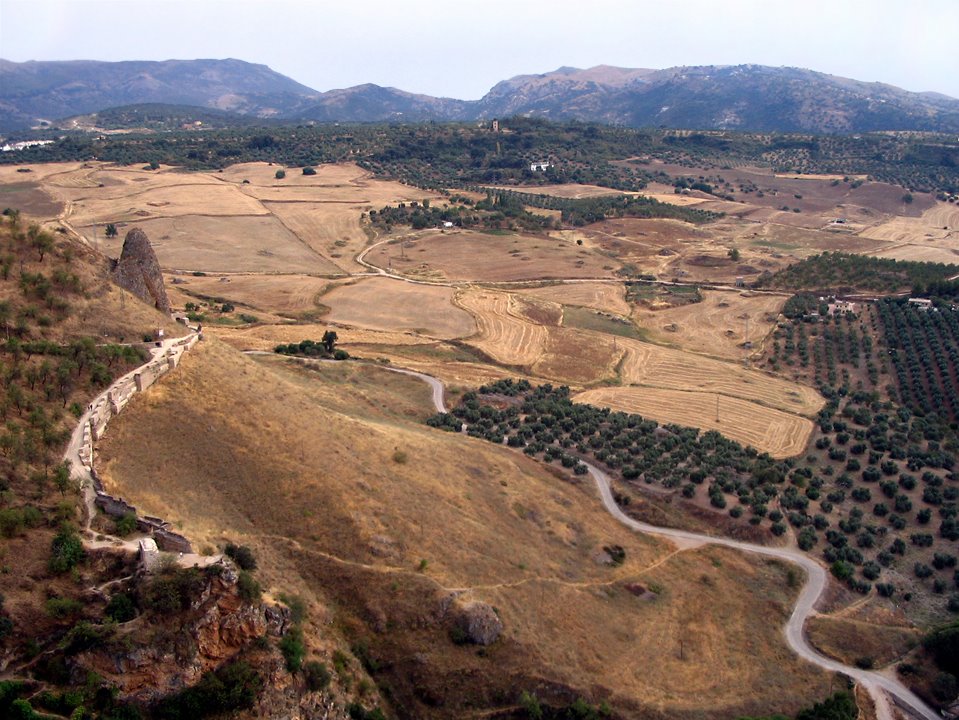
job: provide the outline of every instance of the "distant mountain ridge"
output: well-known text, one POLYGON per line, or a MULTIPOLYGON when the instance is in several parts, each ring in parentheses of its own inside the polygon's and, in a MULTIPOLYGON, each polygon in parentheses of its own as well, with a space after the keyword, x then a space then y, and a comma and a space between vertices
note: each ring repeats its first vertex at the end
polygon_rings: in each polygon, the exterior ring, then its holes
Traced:
POLYGON ((230 59, 204 60, 135 61, 115 63, 88 61, 16 63, 0 60, 0 129, 25 128, 41 119, 53 120, 120 106, 157 103, 215 108, 250 117, 343 122, 450 120, 466 121, 520 115, 562 120, 584 120, 637 127, 654 126, 782 132, 847 133, 892 130, 959 132, 959 100, 934 92, 915 93, 880 83, 868 83, 798 68, 778 68, 756 65, 675 67, 660 70, 598 66, 586 69, 563 67, 549 73, 517 76, 496 84, 481 100, 471 101, 434 97, 371 84, 319 92, 263 66, 230 59))

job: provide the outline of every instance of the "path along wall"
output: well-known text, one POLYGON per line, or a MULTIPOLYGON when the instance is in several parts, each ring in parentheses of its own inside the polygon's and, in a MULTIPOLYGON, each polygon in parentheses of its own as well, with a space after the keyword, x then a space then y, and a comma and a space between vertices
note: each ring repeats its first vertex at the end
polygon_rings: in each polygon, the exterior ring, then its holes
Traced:
POLYGON ((161 519, 137 514, 136 508, 123 500, 105 493, 93 462, 95 442, 101 438, 110 420, 118 414, 135 394, 146 390, 165 374, 176 367, 183 352, 192 348, 201 337, 194 333, 179 341, 145 365, 123 377, 112 386, 109 391, 99 396, 90 407, 84 427, 79 452, 81 462, 93 480, 93 486, 96 496, 94 502, 103 512, 113 517, 121 517, 131 514, 137 516, 137 529, 152 536, 160 550, 171 552, 192 553, 192 546, 185 537, 172 531, 169 524, 161 519))

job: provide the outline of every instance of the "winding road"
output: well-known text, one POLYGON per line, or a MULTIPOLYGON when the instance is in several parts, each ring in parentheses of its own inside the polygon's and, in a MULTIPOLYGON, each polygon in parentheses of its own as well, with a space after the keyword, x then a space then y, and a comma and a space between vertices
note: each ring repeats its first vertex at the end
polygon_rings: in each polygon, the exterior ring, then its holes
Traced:
MULTIPOLYGON (((828 671, 842 673, 852 678, 870 694, 876 706, 878 720, 896 720, 893 705, 919 720, 941 720, 940 716, 894 677, 849 666, 820 654, 809 644, 804 631, 806 620, 816 614, 815 605, 827 587, 828 573, 820 563, 800 551, 764 546, 677 529, 663 528, 636 520, 626 515, 616 503, 612 493, 610 476, 591 464, 585 463, 589 473, 594 480, 604 507, 615 520, 636 531, 669 539, 681 550, 708 545, 716 545, 785 561, 799 566, 806 572, 806 580, 791 615, 783 630, 788 646, 803 659, 828 671)), ((106 399, 111 391, 143 368, 138 368, 126 375, 101 394, 83 415, 63 457, 71 464, 74 479, 80 482, 88 509, 88 517, 92 516, 92 502, 95 496, 92 479, 80 456, 80 448, 84 441, 84 427, 89 424, 92 408, 106 399)), ((417 378, 428 384, 432 391, 432 403, 437 412, 446 412, 444 384, 434 376, 403 368, 377 366, 385 370, 417 378)), ((165 340, 154 352, 154 358, 172 352, 183 352, 182 337, 165 340)), ((247 351, 251 354, 272 354, 259 351, 247 351)))
MULTIPOLYGON (((791 615, 784 628, 784 633, 788 646, 803 659, 829 671, 842 673, 852 678, 869 693, 875 703, 878 720, 894 720, 896 716, 889 699, 901 710, 916 718, 927 720, 941 720, 941 716, 894 677, 846 665, 821 654, 812 647, 805 635, 804 628, 807 619, 816 614, 815 605, 827 587, 828 577, 825 568, 818 562, 800 551, 764 546, 677 529, 663 528, 636 520, 626 515, 615 502, 609 476, 597 467, 585 462, 591 476, 594 480, 605 509, 619 522, 636 531, 669 539, 681 548, 688 549, 705 545, 717 545, 781 560, 800 566, 806 572, 806 580, 791 615)), ((384 367, 383 369, 416 377, 428 383, 432 390, 433 404, 437 412, 446 412, 442 381, 426 374, 404 369, 384 367)))

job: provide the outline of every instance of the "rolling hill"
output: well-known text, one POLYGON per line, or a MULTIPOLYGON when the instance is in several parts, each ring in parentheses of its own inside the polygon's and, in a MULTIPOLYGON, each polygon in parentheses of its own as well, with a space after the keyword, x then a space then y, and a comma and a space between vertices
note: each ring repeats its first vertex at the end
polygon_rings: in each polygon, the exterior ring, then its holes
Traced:
POLYGON ((598 66, 587 69, 564 67, 550 73, 518 76, 498 83, 479 101, 467 101, 417 94, 371 84, 319 93, 263 66, 230 59, 108 63, 95 61, 0 63, 0 129, 25 128, 37 122, 96 112, 112 107, 151 103, 201 106, 259 118, 347 122, 447 120, 468 121, 518 115, 555 119, 593 121, 637 127, 658 126, 781 132, 852 133, 891 130, 959 132, 959 100, 933 92, 918 93, 879 83, 868 83, 798 68, 779 68, 756 65, 678 67, 659 70, 598 66))

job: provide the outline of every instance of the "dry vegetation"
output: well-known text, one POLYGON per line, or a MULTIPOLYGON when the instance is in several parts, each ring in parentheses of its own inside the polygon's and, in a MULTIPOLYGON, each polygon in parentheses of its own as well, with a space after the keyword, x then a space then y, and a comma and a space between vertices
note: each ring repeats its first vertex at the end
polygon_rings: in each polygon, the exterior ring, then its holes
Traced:
POLYGON ((367 255, 366 260, 379 268, 391 268, 393 272, 418 279, 436 280, 490 282, 569 278, 612 278, 617 263, 587 248, 581 247, 572 242, 548 237, 507 233, 493 234, 470 231, 441 231, 431 230, 398 242, 379 245, 367 255))
POLYGON ((475 321, 469 313, 453 305, 453 289, 446 287, 417 285, 387 278, 368 278, 353 283, 341 284, 323 297, 322 302, 330 307, 329 321, 341 324, 390 331, 414 331, 423 336, 447 339, 468 336, 476 331, 475 321))
MULTIPOLYGON (((790 597, 782 567, 711 549, 670 556, 670 546, 624 530, 598 507, 591 486, 565 483, 522 456, 466 437, 439 433, 395 418, 424 400, 413 385, 374 382, 372 377, 311 383, 301 372, 260 364, 212 341, 185 358, 179 371, 134 403, 113 425, 99 457, 108 484, 147 510, 172 517, 197 541, 220 542, 224 533, 255 547, 263 561, 261 575, 278 590, 303 587, 323 610, 319 614, 365 639, 378 657, 394 663, 431 637, 430 669, 422 687, 445 694, 447 707, 417 706, 420 716, 448 717, 493 687, 520 689, 542 680, 588 688, 623 712, 656 710, 668 717, 706 711, 726 716, 774 707, 790 711, 826 693, 828 677, 793 659, 777 629, 787 616, 790 597), (505 638, 482 657, 449 643, 438 619, 441 598, 454 591, 496 605, 506 627, 505 638), (613 542, 626 549, 626 563, 609 569, 593 559, 600 546, 613 542), (364 399, 362 413, 348 412, 355 391, 364 399), (250 504, 251 493, 270 501, 250 504), (744 665, 741 657, 763 658, 744 665)), ((391 677, 400 700, 413 703, 411 689, 391 677)))
POLYGON ((775 326, 776 320, 788 296, 739 292, 702 291, 702 302, 660 309, 638 306, 632 316, 636 324, 647 330, 649 339, 658 343, 670 345, 681 349, 730 360, 742 360, 762 347, 765 339, 775 326), (743 346, 747 339, 753 345, 750 350, 743 346))

